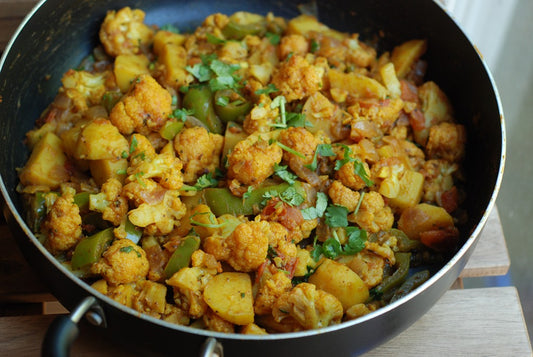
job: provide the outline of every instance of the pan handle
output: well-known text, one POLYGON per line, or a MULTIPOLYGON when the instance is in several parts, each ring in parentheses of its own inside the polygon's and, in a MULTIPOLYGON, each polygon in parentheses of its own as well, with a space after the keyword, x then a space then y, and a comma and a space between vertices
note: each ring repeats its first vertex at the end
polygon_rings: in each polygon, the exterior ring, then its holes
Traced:
POLYGON ((200 357, 222 357, 224 356, 222 344, 212 337, 209 337, 204 343, 200 351, 200 357))
POLYGON ((79 333, 78 323, 85 314, 91 324, 106 327, 105 315, 103 314, 103 310, 94 297, 90 296, 82 300, 70 315, 63 315, 56 317, 49 327, 45 335, 42 345, 41 357, 69 357, 71 345, 77 337, 79 333))

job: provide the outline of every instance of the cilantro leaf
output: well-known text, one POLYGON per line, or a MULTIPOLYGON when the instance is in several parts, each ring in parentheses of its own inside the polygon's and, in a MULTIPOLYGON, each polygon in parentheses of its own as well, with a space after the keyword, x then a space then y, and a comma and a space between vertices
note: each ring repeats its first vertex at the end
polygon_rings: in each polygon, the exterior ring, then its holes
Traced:
POLYGON ((275 164, 274 167, 275 174, 283 180, 292 185, 294 184, 298 176, 288 171, 287 168, 289 166, 286 166, 275 164))
POLYGON ((352 255, 357 253, 364 249, 367 238, 367 233, 365 230, 352 226, 344 228, 348 236, 348 242, 344 245, 343 250, 343 254, 348 255, 352 255))
POLYGON ((342 252, 341 244, 340 243, 337 239, 333 238, 329 238, 323 243, 322 248, 322 252, 327 258, 334 259, 339 256, 342 252))
POLYGON ((313 40, 315 39, 311 40, 310 47, 310 51, 311 53, 315 53, 319 48, 320 47, 319 43, 315 40, 313 40))
POLYGON ((304 166, 306 167, 313 171, 316 171, 318 163, 318 155, 325 156, 336 156, 335 152, 333 150, 331 145, 329 144, 319 144, 316 149, 315 152, 312 163, 304 166))
POLYGON ((253 186, 249 186, 247 190, 243 195, 243 197, 242 195, 243 200, 247 200, 250 196, 253 190, 254 190, 253 186))
POLYGON ((299 193, 297 191, 294 187, 290 186, 284 191, 279 194, 279 198, 284 202, 290 205, 291 206, 298 206, 304 202, 305 200, 303 196, 299 193))
POLYGON ((225 107, 226 106, 229 104, 229 97, 225 96, 221 96, 217 98, 216 103, 219 106, 225 107))
POLYGON ((288 152, 301 158, 306 159, 306 156, 303 154, 283 144, 279 142, 276 142, 276 144, 284 150, 288 152))
POLYGON ((315 207, 311 207, 301 210, 302 215, 304 219, 309 220, 321 217, 323 216, 325 212, 328 205, 328 200, 327 195, 321 192, 318 192, 315 207))
POLYGON ((195 114, 193 113, 195 112, 191 109, 182 108, 180 109, 175 109, 169 116, 169 118, 174 118, 182 121, 185 122, 187 118, 187 116, 195 114))
POLYGON ((198 178, 196 184, 195 182, 194 188, 199 191, 205 188, 212 187, 216 187, 218 184, 218 180, 214 179, 211 172, 208 173, 203 175, 198 178))
POLYGON ((267 37, 272 45, 276 45, 280 43, 280 35, 274 33, 268 32, 266 32, 265 37, 267 37))
POLYGON ((178 34, 180 33, 180 32, 179 28, 174 25, 169 23, 170 24, 165 24, 160 27, 160 30, 171 32, 178 34))
POLYGON ((326 218, 325 223, 331 227, 347 227, 348 225, 347 217, 348 213, 348 209, 346 207, 338 205, 329 205, 326 210, 325 214, 326 218))
POLYGON ((272 82, 265 87, 261 89, 256 90, 255 93, 257 95, 264 94, 268 94, 278 92, 279 90, 272 82))
POLYGON ((131 141, 129 150, 129 154, 131 154, 136 150, 138 143, 136 136, 133 135, 131 139, 131 141))
POLYGON ((205 82, 211 79, 212 77, 212 72, 208 66, 206 64, 202 63, 198 63, 191 67, 192 66, 186 66, 185 69, 201 82, 205 82))

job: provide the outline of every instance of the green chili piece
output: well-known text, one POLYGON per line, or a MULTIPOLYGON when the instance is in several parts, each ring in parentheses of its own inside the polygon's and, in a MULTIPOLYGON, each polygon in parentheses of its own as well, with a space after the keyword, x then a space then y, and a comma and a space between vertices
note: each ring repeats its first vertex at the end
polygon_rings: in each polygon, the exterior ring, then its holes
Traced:
POLYGON ((259 21, 254 23, 244 24, 240 24, 230 21, 222 30, 222 32, 227 39, 242 40, 245 36, 250 35, 255 35, 262 36, 266 31, 266 23, 263 21, 259 21))
POLYGON ((35 194, 30 196, 26 201, 25 199, 27 210, 27 221, 30 225, 33 232, 39 232, 41 224, 47 213, 45 195, 43 192, 36 192, 35 194))
POLYGON ((422 247, 422 243, 419 241, 410 239, 402 230, 392 228, 389 232, 397 238, 397 245, 400 252, 408 252, 422 247))
POLYGON ((169 278, 181 269, 188 266, 192 255, 200 246, 200 238, 196 236, 189 236, 184 239, 179 247, 174 251, 169 260, 164 270, 164 273, 167 278, 169 278))
MULTIPOLYGON (((204 196, 207 205, 216 216, 220 216, 224 214, 243 215, 250 215, 259 210, 261 203, 264 199, 263 195, 268 192, 272 192, 278 195, 292 186, 287 183, 283 183, 278 185, 265 186, 261 186, 251 191, 246 199, 235 196, 226 188, 209 188, 205 189, 204 196)), ((306 194, 305 191, 299 182, 295 182, 293 186, 300 195, 305 198, 306 194)))
POLYGON ((184 122, 180 120, 176 121, 177 120, 167 120, 159 132, 161 136, 165 139, 170 141, 174 139, 174 138, 182 129, 184 125, 184 122))
POLYGON ((390 301, 391 303, 405 296, 414 290, 428 280, 430 276, 429 270, 423 270, 414 274, 405 281, 396 291, 390 301))
POLYGON ((112 226, 91 236, 81 240, 76 247, 72 256, 71 265, 74 271, 92 264, 98 261, 103 253, 111 243, 114 238, 113 230, 112 226))
POLYGON ((216 113, 221 120, 225 123, 232 121, 243 123, 244 118, 251 108, 251 103, 244 98, 239 94, 233 90, 229 89, 223 89, 215 92, 214 99, 214 108, 216 113), (225 105, 220 105, 221 99, 223 98, 228 98, 228 103, 225 105))
POLYGON ((193 111, 195 117, 205 124, 210 132, 222 134, 224 130, 222 123, 215 113, 213 102, 213 94, 207 85, 203 85, 195 87, 190 87, 182 102, 184 107, 193 111))
POLYGON ((130 240, 134 243, 137 244, 142 236, 143 232, 143 230, 135 226, 129 219, 130 218, 126 218, 125 229, 127 235, 126 238, 130 240))
POLYGON ((398 286, 404 282, 408 274, 409 270, 411 253, 398 252, 395 253, 396 263, 396 268, 395 272, 391 275, 385 278, 374 290, 376 295, 381 295, 385 293, 398 286))

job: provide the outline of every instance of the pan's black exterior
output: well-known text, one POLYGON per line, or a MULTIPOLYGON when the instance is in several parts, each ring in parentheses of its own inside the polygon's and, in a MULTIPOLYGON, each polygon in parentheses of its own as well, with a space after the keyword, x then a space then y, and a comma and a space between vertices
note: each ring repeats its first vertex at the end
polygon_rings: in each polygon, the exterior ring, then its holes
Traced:
POLYGON ((424 314, 450 286, 460 273, 471 253, 496 197, 502 177, 505 151, 505 135, 503 116, 495 86, 478 53, 454 22, 437 4, 429 0, 330 1, 305 4, 307 9, 316 9, 320 20, 338 30, 360 33, 362 39, 377 44, 379 49, 389 49, 403 41, 415 38, 428 38, 429 48, 426 57, 429 63, 427 78, 436 81, 449 96, 456 110, 456 118, 468 128, 466 170, 468 195, 466 203, 469 219, 462 229, 464 245, 450 261, 420 289, 393 304, 358 320, 321 330, 273 336, 252 336, 228 335, 192 329, 163 322, 139 314, 94 291, 64 268, 40 245, 23 220, 22 203, 15 190, 18 183, 16 168, 23 166, 29 154, 23 142, 25 133, 33 127, 36 119, 56 94, 63 73, 80 62, 97 43, 97 30, 107 10, 128 6, 141 8, 147 12, 146 22, 152 24, 172 23, 183 29, 193 28, 209 14, 216 12, 230 14, 241 9, 266 14, 269 10, 279 16, 292 17, 299 14, 301 1, 264 0, 257 2, 239 0, 217 1, 84 0, 78 1, 49 0, 40 3, 19 30, 0 62, 0 121, 1 149, 0 161, 1 187, 5 202, 3 212, 27 259, 58 299, 68 308, 72 308, 86 296, 95 295, 105 311, 108 326, 104 333, 128 348, 153 354, 180 355, 196 355, 207 337, 214 337, 222 343, 226 356, 248 355, 263 356, 314 355, 346 356, 359 354, 396 335, 424 314))

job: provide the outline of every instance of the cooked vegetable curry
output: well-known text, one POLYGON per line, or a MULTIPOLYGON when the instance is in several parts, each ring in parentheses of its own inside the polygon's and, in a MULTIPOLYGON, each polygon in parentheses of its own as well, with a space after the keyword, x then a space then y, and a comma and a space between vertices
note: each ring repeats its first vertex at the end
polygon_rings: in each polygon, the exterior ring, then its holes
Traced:
POLYGON ((269 14, 265 16, 243 12, 209 15, 193 33, 180 33, 174 25, 146 26, 143 10, 126 8, 108 12, 99 31, 100 45, 76 68, 65 73, 58 94, 26 137, 32 155, 19 173, 19 189, 27 204, 27 221, 44 246, 69 269, 101 293, 137 311, 173 323, 229 333, 262 334, 315 329, 358 318, 408 294, 422 284, 459 244, 458 224, 466 217, 460 206, 464 196, 461 168, 466 139, 465 126, 456 123, 449 99, 436 83, 425 80, 427 40, 415 38, 381 54, 355 34, 341 33, 305 14, 289 20, 269 14))

